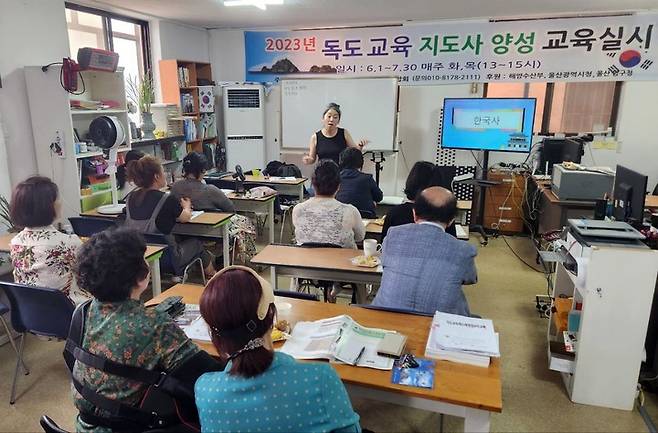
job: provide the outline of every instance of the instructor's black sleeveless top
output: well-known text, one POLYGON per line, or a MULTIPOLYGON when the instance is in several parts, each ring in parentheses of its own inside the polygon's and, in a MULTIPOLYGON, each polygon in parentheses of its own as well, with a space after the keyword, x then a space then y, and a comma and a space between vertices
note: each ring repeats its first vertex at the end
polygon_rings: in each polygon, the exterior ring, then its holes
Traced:
POLYGON ((319 160, 330 159, 339 164, 339 155, 343 150, 347 148, 347 143, 345 137, 345 130, 342 128, 338 128, 336 135, 333 137, 329 138, 323 135, 322 130, 316 132, 316 152, 319 160))

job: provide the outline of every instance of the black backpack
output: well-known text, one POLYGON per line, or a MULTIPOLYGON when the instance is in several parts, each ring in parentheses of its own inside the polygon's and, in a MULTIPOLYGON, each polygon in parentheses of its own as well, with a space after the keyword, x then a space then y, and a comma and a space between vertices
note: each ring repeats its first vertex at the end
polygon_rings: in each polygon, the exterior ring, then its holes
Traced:
POLYGON ((289 177, 302 178, 301 171, 295 164, 291 164, 283 163, 278 170, 278 176, 283 177, 289 177))
POLYGON ((272 160, 274 161, 271 161, 267 164, 263 174, 270 176, 278 176, 278 172, 279 168, 284 164, 281 162, 276 160, 272 160))

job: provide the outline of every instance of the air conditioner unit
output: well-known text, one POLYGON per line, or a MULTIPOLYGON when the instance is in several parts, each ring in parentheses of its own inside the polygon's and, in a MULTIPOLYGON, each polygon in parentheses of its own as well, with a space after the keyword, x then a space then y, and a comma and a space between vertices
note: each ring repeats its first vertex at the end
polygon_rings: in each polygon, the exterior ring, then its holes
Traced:
POLYGON ((227 169, 232 171, 237 164, 242 166, 244 170, 250 170, 254 168, 265 168, 265 139, 264 90, 262 85, 241 85, 227 86, 223 88, 224 127, 227 158, 227 169))

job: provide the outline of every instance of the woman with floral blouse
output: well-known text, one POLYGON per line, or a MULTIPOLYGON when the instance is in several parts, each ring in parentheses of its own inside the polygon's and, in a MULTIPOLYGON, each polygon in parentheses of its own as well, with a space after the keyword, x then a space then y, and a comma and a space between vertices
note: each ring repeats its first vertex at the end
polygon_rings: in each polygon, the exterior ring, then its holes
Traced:
POLYGON ((24 229, 11 240, 11 257, 15 282, 29 285, 59 289, 67 295, 73 303, 78 304, 92 298, 87 292, 78 288, 73 279, 72 269, 75 261, 75 253, 82 243, 78 236, 61 233, 52 224, 57 219, 60 209, 57 185, 46 177, 34 176, 22 182, 14 189, 10 206, 10 215, 14 225, 24 229))

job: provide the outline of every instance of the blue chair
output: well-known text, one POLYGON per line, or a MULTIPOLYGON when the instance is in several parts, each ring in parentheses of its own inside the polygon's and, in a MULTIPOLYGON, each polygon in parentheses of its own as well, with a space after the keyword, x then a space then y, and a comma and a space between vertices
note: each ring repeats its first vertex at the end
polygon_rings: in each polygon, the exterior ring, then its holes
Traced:
MULTIPOLYGON (((143 236, 147 243, 153 245, 161 245, 166 247, 160 259, 160 267, 162 272, 173 275, 177 277, 181 277, 177 272, 176 267, 175 268, 171 250, 164 235, 158 234, 144 233, 143 236)), ((182 283, 186 282, 190 268, 197 263, 199 264, 203 281, 205 287, 206 281, 203 263, 200 254, 187 264, 183 272, 182 279, 182 283)))
POLYGON ((0 282, 0 287, 5 291, 11 307, 11 320, 14 331, 21 333, 17 361, 13 379, 10 404, 15 404, 16 389, 18 373, 22 360, 26 333, 58 339, 67 339, 72 314, 74 310, 74 305, 64 293, 57 289, 30 286, 22 284, 6 282, 0 282))
POLYGON ((82 217, 70 217, 69 220, 75 234, 81 237, 90 237, 95 234, 104 230, 116 227, 116 223, 110 220, 98 218, 82 217))
POLYGON ((274 295, 277 296, 290 298, 297 299, 313 301, 319 301, 318 296, 314 294, 308 293, 304 293, 293 291, 278 290, 274 290, 274 295))

